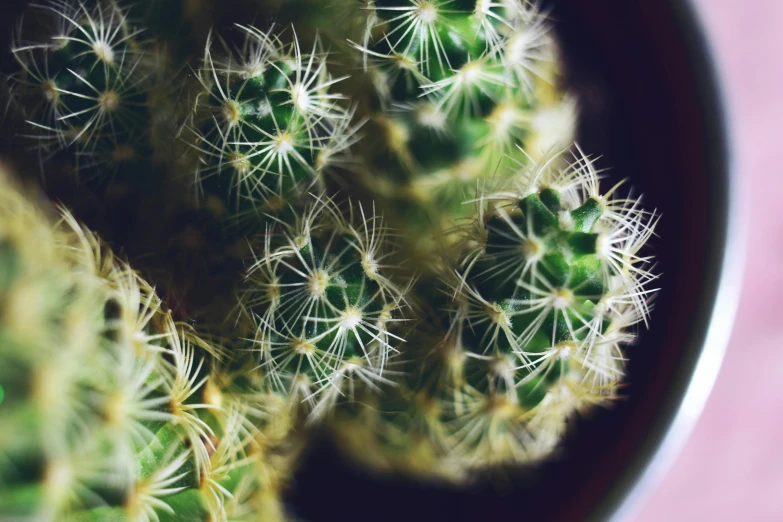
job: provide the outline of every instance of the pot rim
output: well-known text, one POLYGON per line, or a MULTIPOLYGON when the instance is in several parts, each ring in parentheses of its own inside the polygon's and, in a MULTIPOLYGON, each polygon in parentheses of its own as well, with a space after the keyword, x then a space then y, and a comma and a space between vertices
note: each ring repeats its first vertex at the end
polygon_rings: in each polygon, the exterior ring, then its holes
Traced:
POLYGON ((673 465, 684 447, 702 412, 717 378, 730 337, 739 303, 744 269, 747 238, 746 217, 741 183, 736 175, 735 154, 730 123, 733 119, 724 91, 721 72, 703 23, 692 1, 669 1, 670 8, 676 21, 686 36, 686 46, 703 102, 699 111, 707 132, 707 148, 710 155, 718 193, 710 202, 716 219, 712 239, 718 246, 713 249, 717 257, 703 297, 704 306, 709 312, 704 321, 693 330, 697 332, 689 348, 696 359, 693 369, 681 368, 676 375, 683 380, 685 386, 672 391, 667 398, 671 408, 656 421, 642 450, 627 467, 617 484, 594 511, 590 520, 612 522, 625 522, 635 519, 673 465))

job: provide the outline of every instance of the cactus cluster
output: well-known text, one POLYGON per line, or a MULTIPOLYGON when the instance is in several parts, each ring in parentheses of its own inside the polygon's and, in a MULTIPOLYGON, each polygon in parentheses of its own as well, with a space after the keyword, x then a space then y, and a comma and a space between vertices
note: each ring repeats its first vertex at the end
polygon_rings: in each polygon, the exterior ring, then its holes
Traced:
POLYGON ((557 45, 545 12, 526 0, 331 0, 322 4, 306 0, 236 0, 256 19, 232 19, 218 1, 42 0, 27 11, 11 46, 17 69, 8 72, 9 108, 27 121, 21 130, 48 183, 68 178, 76 194, 89 190, 95 204, 113 208, 118 185, 134 194, 135 241, 103 240, 84 223, 79 208, 52 210, 0 172, 0 520, 286 520, 283 494, 311 437, 329 434, 344 453, 370 468, 453 482, 471 479, 477 471, 541 461, 554 451, 574 417, 617 398, 628 344, 650 315, 654 259, 643 252, 658 217, 620 194, 621 184, 602 191, 594 162, 573 143, 577 94, 564 90, 557 45), (198 274, 149 262, 177 243, 203 268, 198 274), (185 231, 178 238, 156 237, 173 229, 185 231), (204 19, 222 23, 206 32, 204 19))

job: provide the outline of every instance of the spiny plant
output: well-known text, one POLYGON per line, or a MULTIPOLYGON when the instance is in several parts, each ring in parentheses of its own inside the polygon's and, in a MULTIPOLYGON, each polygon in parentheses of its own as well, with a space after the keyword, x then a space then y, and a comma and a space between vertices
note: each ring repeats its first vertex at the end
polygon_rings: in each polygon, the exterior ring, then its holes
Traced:
POLYGON ((391 267, 385 264, 389 249, 388 232, 379 217, 366 215, 363 208, 351 208, 348 220, 332 201, 320 199, 308 206, 301 217, 291 224, 282 224, 281 229, 263 236, 261 248, 248 270, 240 301, 241 315, 250 320, 254 333, 246 350, 255 353, 259 367, 263 368, 270 388, 294 405, 305 403, 311 420, 329 414, 343 396, 352 399, 356 384, 378 391, 381 385, 390 384, 394 373, 387 369, 388 360, 399 351, 398 346, 403 340, 396 324, 404 319, 405 289, 397 286, 390 278, 391 267))
POLYGON ((657 216, 641 209, 637 199, 615 197, 619 184, 601 193, 597 173, 590 159, 580 154, 564 170, 553 167, 557 158, 523 169, 507 189, 483 192, 476 201, 477 217, 461 229, 461 251, 450 272, 442 274, 442 290, 447 298, 439 323, 445 331, 426 331, 407 355, 412 362, 396 393, 381 396, 375 410, 351 413, 358 422, 348 432, 349 447, 360 448, 361 456, 370 455, 377 464, 460 480, 473 469, 541 459, 552 452, 573 416, 613 399, 622 376, 625 357, 622 347, 634 339, 634 328, 649 316, 650 285, 656 278, 651 269, 652 259, 638 253, 656 228, 657 216), (367 453, 368 439, 378 450, 367 453), (355 436, 366 443, 358 446, 355 436))
POLYGON ((460 218, 469 217, 472 209, 462 204, 473 197, 477 186, 513 171, 508 166, 539 159, 571 142, 574 123, 574 103, 559 88, 557 53, 545 15, 534 4, 521 0, 495 2, 484 0, 380 0, 367 2, 355 12, 364 14, 362 41, 351 42, 363 55, 364 68, 373 80, 378 106, 372 117, 377 142, 367 148, 376 191, 402 219, 398 223, 422 250, 453 227, 460 218))
POLYGON ((81 2, 53 1, 33 8, 27 17, 37 23, 31 27, 20 25, 12 50, 20 71, 10 79, 14 97, 26 116, 35 139, 34 144, 45 158, 66 150, 71 151, 75 174, 81 178, 108 177, 112 171, 127 183, 145 172, 137 165, 147 161, 151 153, 148 137, 152 122, 149 106, 153 92, 158 86, 153 80, 155 62, 151 60, 141 29, 131 23, 126 12, 114 3, 97 3, 91 7, 81 2), (35 35, 28 38, 28 31, 35 35))
POLYGON ((150 286, 63 210, 55 224, 11 183, 3 171, 0 183, 0 379, 5 391, 0 422, 0 518, 4 520, 56 521, 71 520, 257 520, 262 513, 266 520, 283 519, 278 493, 282 478, 267 449, 277 421, 269 422, 252 388, 245 384, 243 394, 227 392, 239 386, 208 368, 211 358, 220 358, 220 350, 199 339, 189 327, 175 323, 150 286))
POLYGON ((38 24, 20 26, 12 51, 19 69, 9 77, 13 107, 24 113, 48 179, 57 160, 70 164, 77 179, 110 187, 126 182, 137 190, 152 258, 174 240, 156 220, 174 214, 191 233, 188 254, 208 267, 190 286, 212 289, 206 276, 228 281, 214 311, 201 315, 187 298, 170 310, 143 276, 112 255, 126 244, 107 245, 63 209, 55 225, 0 175, 0 390, 0 520, 283 520, 280 496, 307 441, 325 425, 357 458, 373 467, 455 482, 473 477, 477 470, 537 461, 552 453, 574 416, 617 398, 627 346, 649 315, 655 277, 652 259, 641 253, 658 220, 634 199, 617 197, 619 185, 602 193, 594 163, 576 147, 570 163, 562 157, 573 138, 575 104, 560 86, 560 63, 546 13, 524 0, 281 0, 261 6, 283 19, 243 20, 228 30, 220 26, 198 43, 199 18, 220 11, 220 2, 177 0, 51 0, 30 10, 38 24), (186 17, 188 22, 169 32, 161 20, 186 17))
POLYGON ((325 174, 327 170, 350 160, 346 150, 355 142, 355 126, 352 122, 352 109, 341 104, 344 97, 331 88, 343 78, 331 78, 327 66, 326 56, 317 39, 309 53, 301 48, 295 36, 292 43, 286 45, 276 34, 248 26, 237 26, 242 35, 242 44, 232 48, 222 40, 221 50, 210 39, 198 77, 202 87, 192 129, 192 147, 198 151, 200 165, 195 175, 198 188, 222 204, 234 220, 250 224, 251 229, 262 230, 269 221, 265 215, 276 216, 302 204, 311 189, 318 193, 325 189, 325 174))

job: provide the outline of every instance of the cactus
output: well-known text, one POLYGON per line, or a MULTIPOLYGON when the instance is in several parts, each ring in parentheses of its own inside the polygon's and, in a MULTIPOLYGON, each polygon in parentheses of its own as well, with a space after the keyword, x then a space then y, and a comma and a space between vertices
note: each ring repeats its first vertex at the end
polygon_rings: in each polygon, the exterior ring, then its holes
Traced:
POLYGON ((46 21, 54 27, 41 37, 26 40, 20 29, 13 51, 21 70, 11 82, 15 95, 26 112, 30 124, 37 132, 37 146, 44 155, 52 155, 64 149, 73 150, 74 162, 78 162, 78 175, 83 178, 106 176, 105 170, 116 171, 124 180, 132 180, 141 170, 137 168, 126 174, 123 166, 146 160, 150 152, 146 137, 149 131, 150 119, 147 106, 153 87, 147 53, 140 51, 147 44, 141 36, 141 31, 130 24, 126 13, 114 4, 99 3, 92 7, 80 2, 49 2, 29 14, 38 22, 46 21))
POLYGON ((311 419, 329 414, 341 397, 346 395, 350 399, 357 382, 374 389, 390 383, 387 362, 398 350, 401 339, 394 331, 395 324, 404 319, 405 289, 399 288, 389 277, 390 267, 384 264, 388 248, 387 231, 379 218, 366 215, 361 207, 346 220, 330 200, 320 200, 307 208, 301 219, 277 232, 263 236, 263 247, 248 270, 241 303, 242 314, 251 319, 256 332, 248 351, 257 353, 258 364, 264 368, 271 388, 295 404, 306 403, 311 419))
POLYGON ((368 148, 378 194, 388 201, 396 216, 400 214, 399 226, 415 239, 415 248, 423 250, 454 227, 461 218, 469 218, 472 208, 462 204, 474 196, 476 187, 513 172, 510 166, 526 164, 570 143, 574 125, 574 103, 559 90, 556 49, 543 13, 531 4, 517 0, 501 1, 380 0, 365 3, 362 41, 352 42, 364 55, 364 65, 374 84, 379 106, 373 117, 374 130, 381 138, 368 148))
POLYGON ((301 49, 295 34, 292 44, 284 44, 278 35, 247 26, 238 26, 243 35, 242 44, 233 50, 223 41, 223 51, 216 50, 214 42, 208 43, 199 77, 202 88, 197 118, 192 127, 193 146, 200 154, 200 165, 196 177, 200 189, 227 209, 233 219, 238 219, 257 231, 263 231, 268 221, 264 214, 278 215, 300 205, 310 189, 320 194, 325 188, 324 172, 345 159, 344 153, 353 143, 352 111, 339 104, 343 97, 329 89, 341 79, 331 78, 327 70, 326 57, 316 41, 311 52, 301 49))
POLYGON ((55 225, 4 177, 0 182, 0 304, 0 378, 6 393, 0 425, 0 514, 16 520, 195 520, 256 519, 248 514, 280 510, 275 491, 280 478, 264 448, 263 423, 254 419, 253 394, 220 400, 223 387, 236 385, 217 380, 204 364, 221 352, 198 338, 188 327, 175 324, 150 286, 64 211, 55 225))
POLYGON ((330 0, 283 0, 259 5, 264 18, 215 29, 199 41, 205 18, 230 19, 218 2, 176 0, 53 0, 31 9, 38 26, 21 25, 12 50, 19 69, 10 76, 11 106, 24 114, 48 181, 64 162, 88 188, 130 186, 140 202, 133 212, 142 219, 133 241, 109 234, 110 245, 80 222, 80 209, 58 209, 56 221, 0 174, 0 520, 285 520, 282 496, 312 435, 325 427, 349 454, 370 467, 454 482, 470 479, 476 472, 542 460, 553 452, 575 416, 615 400, 624 371, 625 347, 649 318, 655 272, 643 249, 658 220, 635 199, 618 197, 619 184, 602 193, 594 162, 577 148, 565 159, 573 138, 575 102, 562 88, 556 44, 539 6, 522 0, 330 0), (188 262, 203 263, 202 271, 181 278, 179 263, 154 271, 144 262, 186 242, 188 262), (179 286, 183 281, 206 294, 198 303, 179 286), (133 269, 111 252, 133 252, 133 269), (187 234, 167 236, 169 218, 187 234))
POLYGON ((351 412, 356 421, 342 436, 365 455, 371 454, 376 466, 398 468, 460 481, 473 469, 538 460, 550 454, 562 436, 571 418, 595 405, 611 402, 623 373, 623 346, 634 339, 633 327, 647 320, 654 276, 650 269, 651 258, 639 256, 639 251, 652 234, 658 218, 640 209, 637 199, 615 197, 618 185, 602 194, 594 165, 580 153, 564 170, 553 169, 550 162, 529 167, 515 176, 516 183, 504 189, 485 193, 477 200, 477 217, 461 229, 461 252, 450 272, 442 275, 443 292, 452 296, 442 334, 432 330, 420 338, 409 355, 413 363, 399 391, 382 397, 374 411, 394 413, 351 412), (379 449, 367 453, 368 443, 379 449))

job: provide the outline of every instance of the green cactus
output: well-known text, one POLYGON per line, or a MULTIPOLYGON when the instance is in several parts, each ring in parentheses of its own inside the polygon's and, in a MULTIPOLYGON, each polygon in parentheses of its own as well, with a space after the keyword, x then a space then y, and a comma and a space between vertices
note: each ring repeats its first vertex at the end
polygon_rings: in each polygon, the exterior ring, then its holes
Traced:
POLYGON ((526 164, 571 143, 574 124, 574 104, 558 87, 556 50, 544 16, 535 6, 516 0, 503 1, 377 0, 356 11, 365 15, 363 40, 352 43, 364 54, 364 65, 374 84, 378 102, 372 133, 380 136, 372 146, 366 147, 375 176, 371 179, 380 197, 387 199, 406 234, 416 239, 415 246, 421 251, 451 229, 462 218, 470 217, 473 208, 464 205, 479 187, 511 172, 510 166, 526 164))
POLYGON ((390 278, 390 267, 385 264, 389 246, 386 229, 378 217, 366 214, 362 208, 350 208, 350 217, 346 220, 331 200, 318 200, 306 209, 303 216, 294 224, 283 226, 282 230, 264 235, 261 250, 248 270, 241 298, 241 314, 251 320, 255 333, 248 351, 257 353, 257 362, 265 371, 269 386, 294 404, 305 403, 311 420, 329 414, 341 397, 346 395, 350 399, 357 382, 375 389, 384 384, 390 384, 387 362, 395 354, 402 339, 394 332, 395 324, 404 321, 405 289, 398 287, 390 278))
POLYGON ((13 51, 21 71, 11 80, 14 93, 36 135, 37 146, 44 155, 52 155, 64 149, 72 150, 80 178, 107 177, 106 171, 113 171, 126 181, 132 180, 139 170, 131 167, 131 172, 125 172, 126 166, 146 160, 150 150, 146 140, 151 120, 146 107, 154 87, 148 54, 142 51, 146 44, 139 29, 129 24, 126 13, 114 4, 99 3, 92 7, 80 2, 49 2, 32 11, 29 15, 40 24, 53 26, 43 34, 27 40, 22 33, 17 35, 13 51))
POLYGON ((344 98, 330 88, 342 78, 332 78, 328 72, 326 58, 317 41, 311 51, 301 49, 295 35, 292 43, 284 44, 276 34, 247 26, 238 26, 243 35, 242 45, 234 49, 223 43, 223 50, 216 50, 213 42, 208 44, 199 77, 202 88, 196 121, 192 124, 193 146, 200 154, 200 166, 195 176, 201 190, 221 203, 233 218, 261 232, 270 221, 265 215, 277 216, 301 204, 310 189, 320 194, 325 188, 325 171, 347 159, 345 152, 354 142, 354 128, 351 121, 352 111, 339 104, 344 98))
POLYGON ((612 400, 623 373, 623 345, 634 339, 633 326, 647 319, 654 275, 648 270, 651 259, 638 254, 653 232, 657 217, 640 209, 636 200, 614 197, 617 187, 600 193, 597 174, 590 160, 579 154, 567 168, 555 171, 547 164, 527 169, 516 176, 517 183, 505 190, 485 193, 479 198, 477 218, 462 229, 461 253, 451 272, 443 275, 444 292, 452 296, 444 333, 431 332, 419 339, 411 354, 414 365, 398 391, 381 397, 377 411, 404 413, 376 415, 366 411, 352 414, 359 420, 345 436, 350 446, 365 449, 372 440, 378 449, 373 458, 377 464, 457 480, 469 475, 470 469, 541 459, 553 451, 573 415, 612 400), (366 441, 360 447, 353 437, 366 441))
POLYGON ((276 492, 282 479, 266 452, 264 429, 252 394, 222 396, 222 386, 237 386, 221 381, 206 366, 222 353, 194 335, 188 327, 175 324, 149 286, 64 211, 55 226, 5 178, 0 178, 0 377, 6 394, 0 418, 0 514, 15 520, 227 520, 256 520, 254 513, 282 514, 276 492))

